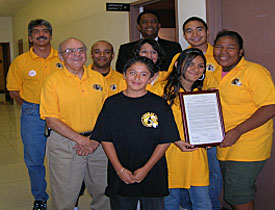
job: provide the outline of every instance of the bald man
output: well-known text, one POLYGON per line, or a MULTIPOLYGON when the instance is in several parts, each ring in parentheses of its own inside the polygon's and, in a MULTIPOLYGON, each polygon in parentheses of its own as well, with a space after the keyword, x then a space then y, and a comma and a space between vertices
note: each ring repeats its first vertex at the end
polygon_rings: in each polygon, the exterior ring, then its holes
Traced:
POLYGON ((88 69, 90 69, 98 72, 102 74, 105 78, 107 83, 108 95, 110 96, 118 92, 118 85, 119 81, 123 78, 122 74, 121 74, 111 68, 111 63, 114 57, 113 46, 109 42, 104 40, 100 40, 93 44, 91 48, 91 57, 93 61, 93 63, 88 66, 88 69))
POLYGON ((88 191, 93 199, 91 205, 92 210, 110 210, 109 200, 104 194, 105 188, 107 184, 107 159, 101 146, 95 141, 89 139, 100 111, 107 96, 106 83, 105 79, 97 72, 87 70, 85 66, 86 58, 86 45, 81 41, 74 38, 70 38, 63 41, 59 46, 59 58, 64 64, 62 70, 50 76, 42 90, 40 112, 42 119, 46 120, 48 127, 52 129, 47 145, 47 155, 49 162, 49 166, 54 210, 69 210, 73 209, 79 193, 82 181, 84 179, 88 191))

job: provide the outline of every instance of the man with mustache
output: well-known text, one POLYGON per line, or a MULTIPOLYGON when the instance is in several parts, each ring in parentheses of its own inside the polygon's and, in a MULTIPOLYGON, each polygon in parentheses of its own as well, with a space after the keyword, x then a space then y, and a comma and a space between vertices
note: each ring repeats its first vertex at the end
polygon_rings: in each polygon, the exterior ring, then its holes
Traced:
POLYGON ((47 206, 48 195, 46 191, 47 185, 45 177, 45 170, 44 163, 46 144, 46 138, 44 134, 45 127, 46 125, 45 120, 41 120, 39 113, 41 89, 47 77, 52 73, 62 68, 62 65, 58 57, 58 52, 51 47, 52 31, 52 27, 48 21, 41 19, 31 20, 28 26, 28 36, 29 40, 33 45, 30 50, 15 58, 9 69, 7 80, 7 88, 10 92, 10 96, 18 103, 21 105, 21 136, 24 147, 24 158, 29 174, 31 186, 31 191, 34 197, 34 203, 33 210, 46 210, 47 206))

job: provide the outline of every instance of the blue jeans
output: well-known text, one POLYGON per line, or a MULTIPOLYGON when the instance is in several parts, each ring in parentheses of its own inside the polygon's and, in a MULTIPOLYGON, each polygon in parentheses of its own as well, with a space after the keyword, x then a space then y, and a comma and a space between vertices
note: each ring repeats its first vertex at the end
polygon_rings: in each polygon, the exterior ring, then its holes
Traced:
POLYGON ((120 196, 116 195, 118 196, 110 197, 111 210, 136 210, 137 208, 138 199, 140 202, 140 209, 143 210, 164 210, 164 197, 126 197, 120 196))
POLYGON ((209 188, 209 196, 211 200, 212 206, 212 210, 220 210, 221 206, 221 204, 219 200, 219 196, 221 192, 223 183, 221 169, 219 163, 219 162, 216 157, 216 147, 213 147, 207 150, 208 159, 209 171, 209 179, 210 183, 209 188))
MULTIPOLYGON (((180 206, 183 203, 180 201, 185 200, 186 202, 186 197, 181 197, 186 195, 186 191, 187 192, 190 199, 191 204, 192 208, 189 207, 186 209, 191 210, 212 210, 212 207, 208 192, 208 186, 191 186, 190 189, 178 188, 173 189, 169 189, 169 194, 165 199, 165 210, 179 210, 180 206)), ((186 208, 186 206, 183 207, 186 208)))
POLYGON ((44 162, 46 146, 46 138, 44 135, 45 121, 40 119, 39 110, 39 104, 31 103, 24 101, 21 108, 21 137, 23 142, 24 148, 24 158, 28 171, 30 179, 31 187, 31 191, 35 199, 35 200, 48 201, 48 195, 46 192, 47 184, 45 178, 45 171, 44 162))

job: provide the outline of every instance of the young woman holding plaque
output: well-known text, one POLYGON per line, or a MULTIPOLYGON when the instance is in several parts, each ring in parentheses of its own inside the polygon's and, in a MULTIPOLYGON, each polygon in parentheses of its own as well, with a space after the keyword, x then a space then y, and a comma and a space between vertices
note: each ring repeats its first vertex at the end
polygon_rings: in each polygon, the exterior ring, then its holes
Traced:
MULTIPOLYGON (((200 148, 191 152, 181 152, 176 146, 171 144, 166 153, 168 168, 169 195, 165 199, 165 210, 178 210, 183 200, 185 203, 188 198, 185 197, 187 192, 189 196, 192 210, 211 210, 212 207, 208 192, 209 178, 209 173, 206 149, 200 148)), ((178 58, 171 74, 166 82, 159 83, 154 87, 153 92, 162 96, 172 108, 173 112, 182 141, 184 141, 184 134, 181 110, 179 98, 179 92, 189 92, 202 90, 206 65, 206 61, 202 51, 193 47, 182 52, 178 58)))
POLYGON ((225 126, 226 134, 221 144, 217 149, 217 157, 220 161, 224 183, 224 199, 231 205, 234 210, 255 210, 254 200, 256 189, 256 178, 263 167, 266 161, 270 156, 272 145, 272 141, 273 125, 272 118, 275 114, 275 94, 274 85, 269 71, 261 65, 247 61, 244 59, 243 39, 237 32, 224 30, 217 34, 214 44, 214 57, 220 66, 213 72, 209 82, 213 88, 219 89, 225 126))

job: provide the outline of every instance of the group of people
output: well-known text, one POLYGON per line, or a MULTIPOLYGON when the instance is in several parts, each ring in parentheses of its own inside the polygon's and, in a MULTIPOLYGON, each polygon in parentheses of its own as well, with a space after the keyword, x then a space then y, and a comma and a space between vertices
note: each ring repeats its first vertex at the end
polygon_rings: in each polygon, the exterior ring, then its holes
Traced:
POLYGON ((141 12, 137 19, 137 27, 142 36, 141 40, 121 45, 115 70, 110 67, 114 54, 113 46, 108 41, 100 40, 93 44, 91 48, 92 65, 85 67, 87 46, 80 40, 75 38, 69 38, 61 42, 57 51, 51 47, 52 27, 48 21, 40 19, 31 21, 28 26, 29 39, 33 44, 29 51, 17 57, 10 66, 7 78, 7 87, 11 96, 22 106, 21 115, 21 135, 24 146, 24 158, 28 169, 34 201, 33 210, 46 210, 48 197, 46 190, 44 159, 46 152, 49 165, 50 181, 52 196, 52 209, 57 210, 73 210, 77 203, 83 181, 92 199, 91 210, 136 210, 139 201, 141 210, 220 210, 222 206, 218 198, 224 186, 224 199, 235 210, 255 210, 256 178, 270 156, 272 145, 272 119, 275 114, 275 93, 274 86, 270 73, 264 67, 244 59, 243 40, 237 32, 224 30, 218 33, 213 47, 207 42, 208 32, 207 24, 200 17, 192 17, 183 22, 183 34, 190 46, 183 51, 178 43, 165 40, 158 37, 160 22, 158 15, 151 11, 141 12), (210 148, 198 148, 185 142, 179 97, 179 93, 207 90, 208 89, 219 89, 226 133, 223 140, 219 146, 210 148))

